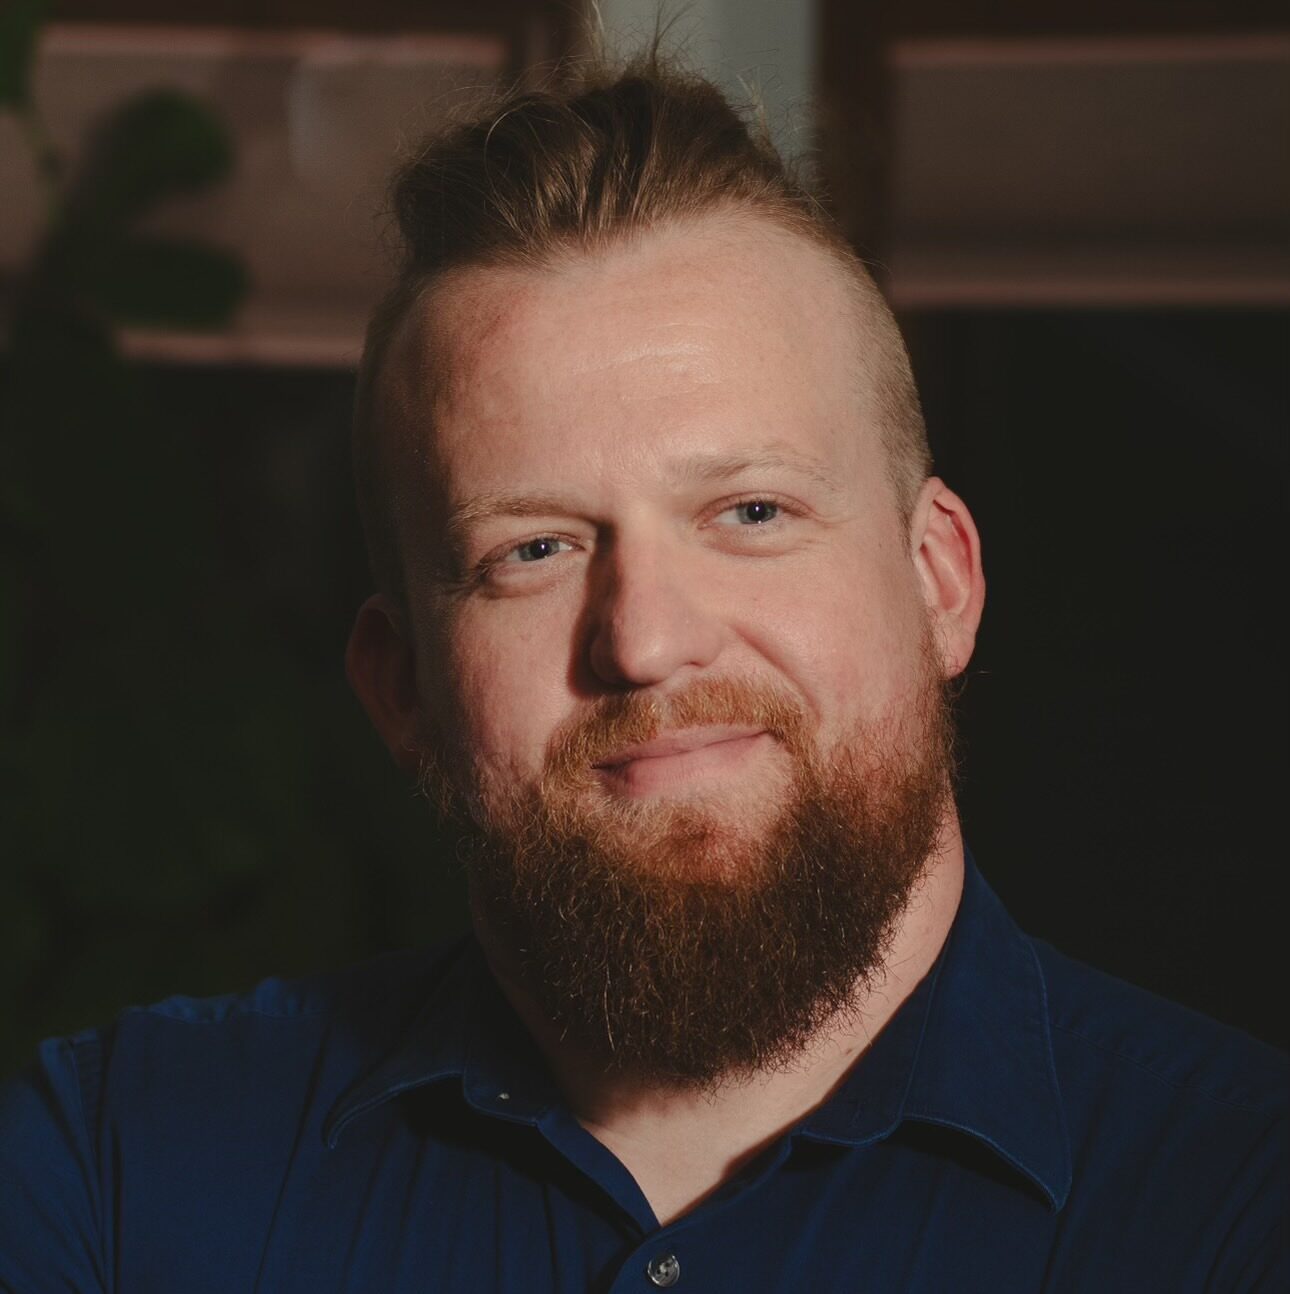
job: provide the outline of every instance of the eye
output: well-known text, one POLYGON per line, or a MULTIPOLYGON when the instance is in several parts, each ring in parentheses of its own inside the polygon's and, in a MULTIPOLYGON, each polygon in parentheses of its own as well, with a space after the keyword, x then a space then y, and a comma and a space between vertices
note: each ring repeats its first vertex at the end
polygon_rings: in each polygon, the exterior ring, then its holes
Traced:
POLYGON ((526 563, 539 562, 560 552, 570 550, 573 546, 566 541, 553 536, 541 536, 529 540, 509 550, 501 559, 506 562, 517 562, 526 563))
POLYGON ((781 506, 772 500, 761 498, 754 498, 739 502, 725 509, 721 517, 731 516, 735 519, 735 523, 741 526, 759 526, 775 520, 781 512, 781 506))

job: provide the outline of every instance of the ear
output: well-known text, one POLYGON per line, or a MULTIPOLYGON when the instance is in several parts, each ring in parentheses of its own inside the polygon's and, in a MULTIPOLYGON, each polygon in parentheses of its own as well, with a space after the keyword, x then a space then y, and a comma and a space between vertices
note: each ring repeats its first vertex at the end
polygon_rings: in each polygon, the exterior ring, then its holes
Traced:
POLYGON ((378 733, 398 765, 414 776, 419 766, 417 740, 418 706, 415 651, 403 616, 385 594, 371 596, 360 608, 346 648, 345 664, 348 680, 378 733))
POLYGON ((932 623, 945 678, 961 674, 971 657, 984 604, 985 586, 978 531, 966 504, 938 478, 932 477, 923 484, 911 520, 911 544, 913 558, 932 623))

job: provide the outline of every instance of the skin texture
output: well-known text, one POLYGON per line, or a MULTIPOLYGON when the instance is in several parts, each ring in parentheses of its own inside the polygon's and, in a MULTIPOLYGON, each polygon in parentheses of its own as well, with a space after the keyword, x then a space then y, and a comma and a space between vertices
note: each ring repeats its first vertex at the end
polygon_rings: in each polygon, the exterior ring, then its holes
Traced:
MULTIPOLYGON (((753 219, 721 216, 658 230, 637 242, 540 270, 474 269, 454 273, 426 299, 392 346, 380 399, 399 473, 408 483, 399 500, 410 588, 406 611, 378 595, 361 609, 346 659, 351 681, 395 759, 414 772, 425 731, 439 734, 486 815, 516 789, 536 785, 551 736, 602 696, 641 691, 664 699, 705 678, 773 687, 800 706, 823 753, 900 709, 919 684, 928 627, 939 671, 948 679, 967 665, 985 593, 976 532, 966 506, 935 477, 925 483, 905 524, 883 458, 865 363, 866 325, 836 263, 806 240, 753 219)), ((629 1166, 662 1220, 693 1206, 760 1147, 823 1100, 933 962, 951 922, 961 886, 962 842, 949 808, 926 873, 895 933, 881 984, 821 1032, 797 1065, 700 1096, 605 1077, 550 1031, 507 971, 508 951, 480 931, 497 973, 584 1123, 629 1166)), ((733 830, 756 830, 784 800, 789 758, 772 737, 692 729, 664 735, 680 747, 626 753, 598 772, 597 793, 631 803, 664 800, 698 804, 733 830)))

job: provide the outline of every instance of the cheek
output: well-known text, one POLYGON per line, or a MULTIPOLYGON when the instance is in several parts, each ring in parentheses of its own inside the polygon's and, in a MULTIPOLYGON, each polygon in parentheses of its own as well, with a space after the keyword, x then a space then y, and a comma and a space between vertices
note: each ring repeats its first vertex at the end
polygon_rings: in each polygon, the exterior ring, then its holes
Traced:
POLYGON ((548 736, 560 719, 567 687, 567 650, 531 615, 493 603, 478 611, 468 610, 458 616, 445 635, 444 671, 445 721, 452 743, 475 767, 511 778, 531 774, 540 768, 548 736))
POLYGON ((911 568, 908 572, 895 563, 832 563, 798 574, 788 585, 766 584, 745 602, 747 614, 742 616, 742 635, 807 703, 825 736, 849 728, 858 719, 873 719, 884 712, 917 674, 925 614, 911 568))

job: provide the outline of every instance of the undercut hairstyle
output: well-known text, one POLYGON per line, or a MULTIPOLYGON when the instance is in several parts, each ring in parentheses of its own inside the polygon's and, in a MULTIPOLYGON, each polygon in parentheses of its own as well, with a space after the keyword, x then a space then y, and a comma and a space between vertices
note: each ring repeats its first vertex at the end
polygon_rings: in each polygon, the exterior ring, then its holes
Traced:
POLYGON ((578 253, 595 253, 668 225, 716 215, 749 215, 806 238, 834 258, 850 284, 857 315, 857 349, 873 384, 878 428, 901 515, 906 521, 932 465, 923 420, 903 341, 889 309, 863 264, 803 179, 779 157, 764 126, 750 123, 714 84, 669 61, 656 50, 624 67, 582 64, 550 88, 504 93, 475 115, 431 137, 393 176, 391 197, 400 248, 396 280, 370 320, 358 376, 353 429, 354 465, 359 509, 377 588, 406 607, 406 575, 398 517, 410 464, 402 462, 380 401, 381 374, 391 342, 405 318, 446 273, 469 267, 549 268, 578 253))

